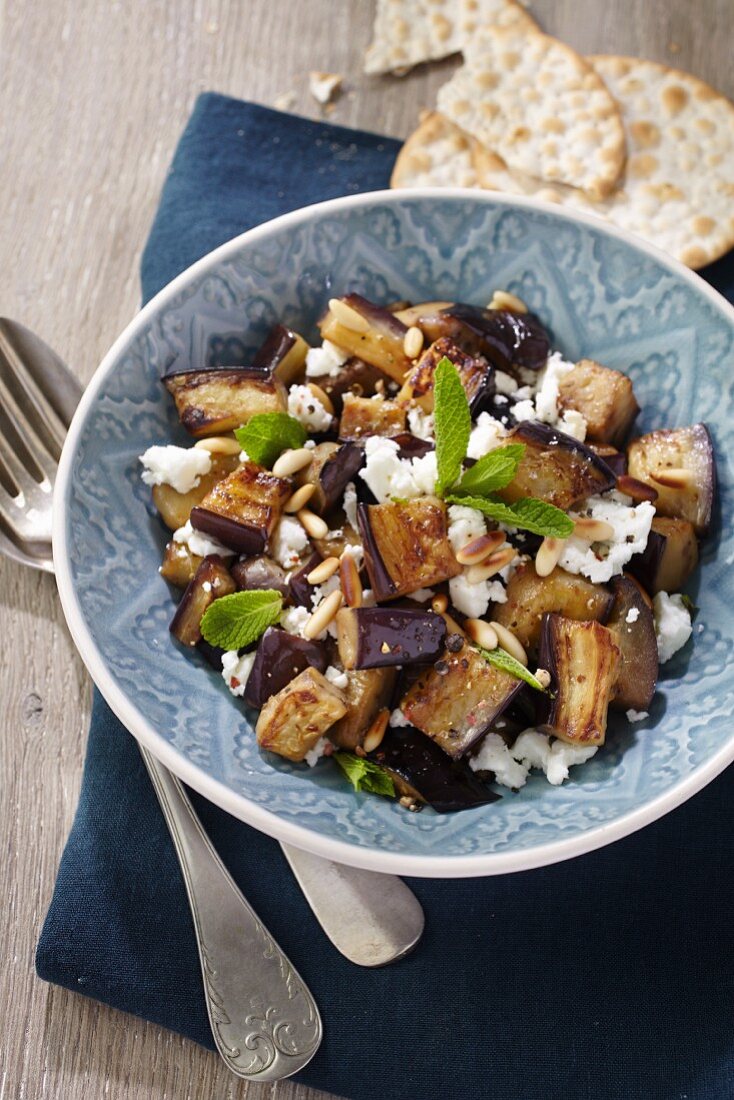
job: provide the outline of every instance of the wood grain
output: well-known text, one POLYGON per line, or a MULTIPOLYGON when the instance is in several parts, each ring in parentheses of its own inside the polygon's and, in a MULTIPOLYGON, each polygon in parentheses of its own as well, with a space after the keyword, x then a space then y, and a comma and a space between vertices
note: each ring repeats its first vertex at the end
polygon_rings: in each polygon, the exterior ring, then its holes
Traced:
MULTIPOLYGON (((454 67, 454 60, 422 68, 402 80, 362 77, 359 60, 369 38, 372 3, 360 0, 132 0, 9 0, 0 7, 0 71, 3 75, 3 118, 0 124, 0 310, 40 332, 85 380, 138 305, 138 260, 176 141, 199 90, 214 89, 271 105, 282 92, 295 91, 295 111, 316 118, 323 114, 306 90, 309 69, 343 72, 348 84, 330 119, 405 137, 454 67)), ((308 1100, 321 1095, 291 1083, 249 1087, 231 1077, 215 1056, 174 1035, 35 979, 32 954, 76 803, 89 710, 89 682, 63 623, 53 580, 0 560, 0 680, 2 691, 0 832, 6 849, 0 868, 1 993, 0 1100, 63 1100, 108 1096, 115 1100, 179 1100, 197 1097, 308 1100)), ((729 0, 536 0, 531 8, 543 26, 584 52, 631 53, 687 68, 734 98, 729 0)), ((322 1006, 327 1018, 339 1005, 322 1006)))

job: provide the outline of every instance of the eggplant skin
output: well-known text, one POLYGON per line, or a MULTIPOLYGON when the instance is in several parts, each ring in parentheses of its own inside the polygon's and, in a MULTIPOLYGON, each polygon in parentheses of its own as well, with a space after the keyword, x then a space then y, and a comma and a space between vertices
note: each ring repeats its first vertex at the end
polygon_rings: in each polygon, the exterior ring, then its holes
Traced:
POLYGON ((347 710, 344 694, 314 668, 309 667, 291 680, 289 684, 267 700, 260 713, 255 730, 259 746, 295 762, 300 762, 334 723, 344 716, 347 710))
POLYGON ((307 579, 311 571, 316 568, 323 559, 320 553, 314 552, 302 566, 292 574, 287 582, 287 592, 293 604, 311 609, 311 599, 315 591, 315 586, 310 584, 307 579))
POLYGON ((393 778, 399 791, 412 793, 439 813, 449 813, 469 809, 497 801, 502 797, 482 783, 466 764, 451 759, 419 731, 411 727, 389 728, 378 749, 367 756, 387 771, 393 778))
POLYGON ((309 509, 321 515, 329 511, 341 502, 346 485, 356 477, 364 462, 364 452, 358 444, 351 442, 338 443, 332 442, 323 442, 313 448, 311 464, 296 476, 295 482, 297 486, 311 484, 315 485, 315 491, 308 504, 309 509))
POLYGON ((520 366, 539 371, 545 365, 550 349, 550 341, 542 324, 533 313, 520 314, 505 310, 492 310, 456 302, 442 311, 444 315, 459 321, 481 340, 481 350, 492 365, 510 373, 514 373, 513 367, 520 366))
POLYGON ((329 739, 340 748, 351 751, 362 744, 372 722, 380 710, 389 706, 398 675, 397 668, 383 667, 350 671, 348 675, 348 685, 343 691, 348 712, 329 731, 329 739))
POLYGON ((407 608, 383 607, 341 608, 336 617, 339 654, 345 669, 361 669, 432 662, 438 659, 444 647, 447 630, 443 617, 433 612, 407 608))
POLYGON ((365 565, 376 600, 380 602, 408 594, 422 587, 430 587, 461 573, 461 565, 457 562, 448 539, 446 506, 435 497, 422 497, 402 503, 396 502, 377 505, 358 504, 358 521, 365 554, 365 565))
POLYGON ((244 697, 247 704, 258 709, 263 707, 270 697, 282 690, 300 673, 310 666, 323 674, 328 666, 328 655, 322 642, 304 639, 276 627, 269 627, 261 637, 258 645, 254 662, 246 684, 244 697))
POLYGON ((438 667, 433 666, 421 674, 401 699, 400 708, 410 724, 416 727, 448 755, 456 759, 464 755, 479 742, 502 712, 525 686, 524 682, 489 664, 475 648, 466 643, 458 652, 445 651, 438 667))
POLYGON ((369 327, 366 331, 358 331, 341 324, 329 309, 318 324, 323 339, 327 339, 351 355, 372 365, 402 385, 405 373, 412 364, 404 352, 403 343, 407 328, 395 315, 357 294, 348 294, 341 300, 362 317, 369 327))
POLYGON ((620 654, 619 668, 611 702, 613 708, 625 710, 630 709, 647 710, 655 693, 659 666, 657 641, 652 610, 637 584, 625 577, 616 577, 610 582, 614 595, 614 606, 606 625, 613 635, 620 654), (627 621, 630 610, 636 613, 632 622, 627 621))
POLYGON ((291 483, 289 479, 277 477, 252 462, 245 462, 226 478, 216 484, 199 505, 192 510, 190 519, 193 527, 212 536, 234 551, 249 555, 261 554, 282 512, 283 506, 291 493, 291 483))
POLYGON ((605 739, 608 707, 617 682, 620 654, 613 632, 595 621, 583 622, 564 618, 556 614, 546 614, 543 619, 540 654, 540 664, 551 673, 551 711, 545 728, 558 738, 572 744, 601 745, 605 739))
POLYGON ((275 590, 285 597, 289 592, 289 586, 285 572, 277 562, 264 555, 242 558, 230 567, 230 571, 240 590, 275 590))
POLYGON ((656 488, 658 495, 655 505, 658 516, 687 520, 692 523, 698 537, 708 534, 712 516, 716 487, 716 471, 713 445, 710 434, 705 424, 699 423, 690 427, 657 430, 632 441, 627 451, 629 475, 656 488), (671 488, 660 484, 653 475, 672 468, 687 470, 692 482, 684 488, 671 488))
POLYGON ((515 427, 508 438, 508 442, 525 444, 525 452, 513 481, 497 494, 509 504, 525 496, 543 500, 565 511, 590 496, 599 494, 615 487, 616 477, 610 467, 592 450, 577 440, 547 425, 534 421, 523 421, 515 427))
POLYGON ((170 632, 184 645, 192 647, 198 644, 202 638, 200 626, 204 614, 208 608, 216 599, 233 593, 237 588, 222 558, 218 555, 209 555, 203 559, 194 576, 186 588, 169 627, 170 632))
POLYGON ((193 436, 200 437, 230 431, 244 424, 256 414, 287 411, 286 389, 281 382, 267 376, 262 370, 221 368, 216 370, 190 371, 165 376, 163 382, 173 399, 182 424, 193 436))
POLYGON ((669 593, 680 591, 697 566, 699 557, 698 546, 693 526, 689 521, 659 516, 654 517, 646 549, 631 559, 627 567, 628 571, 639 581, 652 597, 662 590, 669 593))
POLYGON ((308 350, 308 346, 304 339, 297 333, 280 324, 275 324, 263 343, 252 358, 252 368, 275 377, 286 386, 291 384, 302 373, 308 350))
POLYGON ((467 354, 450 339, 443 336, 431 345, 423 354, 408 375, 398 396, 398 401, 405 403, 412 401, 429 413, 434 411, 434 398, 435 372, 438 364, 444 357, 448 358, 456 368, 471 407, 486 396, 488 389, 493 389, 493 371, 485 359, 467 354))

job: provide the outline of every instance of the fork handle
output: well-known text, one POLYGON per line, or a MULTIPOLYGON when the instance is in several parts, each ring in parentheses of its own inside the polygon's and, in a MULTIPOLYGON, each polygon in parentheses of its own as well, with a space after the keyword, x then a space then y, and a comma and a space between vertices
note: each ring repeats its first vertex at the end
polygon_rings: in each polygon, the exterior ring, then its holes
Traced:
POLYGON ((311 1060, 321 1041, 322 1027, 318 1009, 305 983, 249 905, 226 870, 206 834, 179 780, 141 745, 139 746, 177 851, 190 904, 201 967, 207 1010, 216 1047, 230 1070, 239 1076, 263 1082, 280 1080, 297 1072, 311 1060))

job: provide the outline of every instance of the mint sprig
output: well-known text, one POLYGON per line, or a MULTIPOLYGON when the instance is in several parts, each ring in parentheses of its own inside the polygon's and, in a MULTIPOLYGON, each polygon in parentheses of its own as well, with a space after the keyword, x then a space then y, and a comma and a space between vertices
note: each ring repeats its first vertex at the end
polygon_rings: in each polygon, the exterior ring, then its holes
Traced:
POLYGON ((259 465, 271 468, 283 450, 302 448, 307 439, 306 429, 297 419, 285 413, 272 412, 254 415, 246 425, 235 430, 235 438, 251 460, 259 465))
POLYGON ((573 521, 562 511, 549 503, 533 498, 523 498, 511 504, 507 504, 496 498, 464 495, 454 492, 446 497, 447 502, 476 509, 494 521, 545 537, 568 538, 573 533, 574 527, 573 521))
POLYGON ((202 617, 200 627, 203 638, 210 644, 228 650, 237 650, 251 644, 270 626, 277 622, 282 612, 283 601, 280 593, 275 590, 252 590, 234 593, 214 600, 202 617))
POLYGON ((488 650, 478 647, 481 654, 487 661, 495 667, 527 683, 536 690, 542 692, 546 690, 532 673, 506 651, 499 647, 493 650, 488 650))
POLYGON ((441 496, 452 487, 459 477, 468 446, 471 429, 471 416, 467 397, 457 369, 447 357, 443 357, 436 366, 434 380, 434 422, 436 443, 437 479, 437 493, 441 496))
POLYGON ((483 496, 504 488, 513 480, 525 451, 525 444, 510 444, 491 450, 466 471, 454 489, 455 493, 483 496))
POLYGON ((347 752, 337 752, 332 756, 351 783, 355 791, 363 791, 389 797, 395 797, 395 792, 393 780, 383 768, 369 760, 347 752))

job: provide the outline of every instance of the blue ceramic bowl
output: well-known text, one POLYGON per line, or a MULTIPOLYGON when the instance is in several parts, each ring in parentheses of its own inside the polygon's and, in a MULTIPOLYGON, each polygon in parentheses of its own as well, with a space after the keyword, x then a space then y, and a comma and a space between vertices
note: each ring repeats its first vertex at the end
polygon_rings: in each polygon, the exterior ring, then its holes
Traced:
POLYGON ((705 785, 734 758, 732 567, 734 563, 730 457, 734 436, 731 390, 734 310, 696 276, 648 245, 593 218, 518 199, 461 190, 376 193, 317 205, 277 219, 222 246, 177 278, 142 311, 108 353, 84 396, 66 443, 57 486, 54 547, 60 593, 75 641, 103 695, 131 732, 189 784, 235 815, 280 839, 346 863, 407 875, 460 876, 500 873, 557 861, 608 843, 661 816, 705 785), (446 299, 486 303, 495 288, 509 289, 528 303, 551 331, 554 345, 572 360, 587 356, 631 374, 642 409, 639 430, 706 421, 717 448, 720 494, 719 513, 690 592, 701 609, 692 641, 664 667, 649 719, 633 726, 614 717, 605 748, 558 789, 539 776, 493 805, 453 815, 409 814, 392 801, 351 792, 328 761, 312 769, 257 751, 251 718, 208 665, 183 653, 167 634, 174 602, 158 570, 166 534, 141 480, 137 456, 155 441, 187 442, 159 377, 174 358, 196 365, 214 364, 256 349, 269 326, 279 320, 315 339, 315 320, 331 295, 352 289, 378 301, 446 299))

